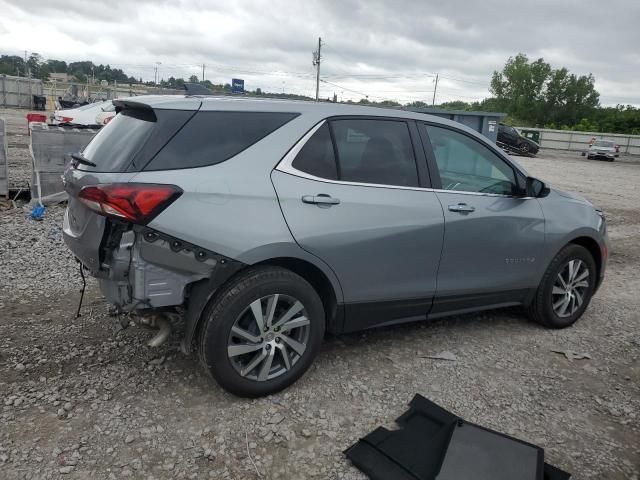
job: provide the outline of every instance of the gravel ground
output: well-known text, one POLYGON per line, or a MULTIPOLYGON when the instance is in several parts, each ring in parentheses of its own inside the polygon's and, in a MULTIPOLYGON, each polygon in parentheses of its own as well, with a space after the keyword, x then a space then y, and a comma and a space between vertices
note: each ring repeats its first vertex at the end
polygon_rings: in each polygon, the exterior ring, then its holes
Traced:
POLYGON ((640 472, 640 290, 640 164, 623 161, 614 163, 590 162, 576 155, 543 153, 537 158, 519 160, 530 172, 562 188, 578 191, 604 210, 609 220, 612 251, 606 280, 582 319, 573 328, 551 332, 526 321, 518 309, 455 317, 427 324, 414 324, 327 339, 317 361, 302 379, 281 394, 255 400, 238 399, 226 393, 204 374, 195 359, 178 353, 178 334, 157 350, 144 346, 151 333, 135 327, 121 330, 110 316, 92 280, 81 318, 74 319, 80 284, 76 264, 63 245, 60 232, 62 207, 50 207, 41 223, 28 219, 28 207, 0 211, 0 478, 274 478, 364 479, 340 452, 379 425, 390 425, 418 392, 466 419, 544 446, 548 461, 573 473, 576 479, 638 479, 640 472), (552 349, 588 354, 588 359, 570 360, 552 349), (446 351, 456 356, 454 361, 425 358, 446 351))

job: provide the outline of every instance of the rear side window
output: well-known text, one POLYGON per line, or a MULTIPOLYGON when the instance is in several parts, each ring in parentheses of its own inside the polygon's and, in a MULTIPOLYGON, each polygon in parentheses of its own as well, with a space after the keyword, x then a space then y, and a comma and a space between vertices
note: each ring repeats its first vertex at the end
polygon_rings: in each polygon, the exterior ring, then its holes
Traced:
POLYGON ((201 167, 220 163, 238 154, 296 117, 298 113, 262 112, 205 111, 197 113, 175 136, 143 170, 162 170, 201 167))
POLYGON ((341 180, 345 181, 389 185, 417 187, 419 183, 416 162, 408 126, 404 121, 357 119, 346 119, 331 121, 338 156, 339 174, 341 180))
POLYGON ((328 124, 324 123, 305 144, 293 161, 291 166, 298 170, 317 177, 334 180, 337 180, 338 176, 333 146, 328 124))

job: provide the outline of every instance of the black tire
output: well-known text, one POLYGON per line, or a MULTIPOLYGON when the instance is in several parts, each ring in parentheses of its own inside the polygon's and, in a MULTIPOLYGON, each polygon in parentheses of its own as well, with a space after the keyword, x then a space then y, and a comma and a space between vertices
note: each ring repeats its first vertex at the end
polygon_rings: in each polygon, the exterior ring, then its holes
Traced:
POLYGON ((596 263, 589 251, 580 245, 570 244, 565 247, 556 255, 547 268, 533 300, 527 309, 530 319, 548 328, 556 329, 565 328, 576 322, 582 315, 588 306, 594 291, 597 279, 596 263), (574 313, 563 317, 557 314, 553 307, 554 297, 552 292, 558 276, 572 260, 581 260, 588 271, 587 281, 589 285, 581 293, 583 301, 574 313))
POLYGON ((529 153, 531 146, 530 144, 526 142, 522 142, 520 145, 520 150, 524 153, 529 153))
MULTIPOLYGON (((304 279, 291 271, 280 267, 262 266, 248 269, 230 280, 212 299, 204 310, 202 319, 204 323, 200 331, 199 344, 199 355, 202 365, 221 386, 233 394, 243 397, 258 397, 277 392, 292 384, 305 373, 318 353, 323 339, 325 328, 325 315, 322 301, 312 286, 304 279), (303 306, 309 320, 308 333, 305 350, 288 369, 274 378, 261 380, 244 377, 234 366, 227 352, 231 336, 231 330, 252 302, 276 294, 298 300, 303 306)), ((262 353, 261 349, 256 352, 257 356, 262 353)), ((274 355, 279 351, 274 347, 274 355)))

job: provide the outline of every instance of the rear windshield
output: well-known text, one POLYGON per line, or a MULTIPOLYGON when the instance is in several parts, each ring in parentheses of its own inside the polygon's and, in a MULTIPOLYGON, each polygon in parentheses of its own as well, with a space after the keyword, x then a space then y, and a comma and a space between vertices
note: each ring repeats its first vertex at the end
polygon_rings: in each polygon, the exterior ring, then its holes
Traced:
MULTIPOLYGON (((155 125, 155 116, 152 112, 145 110, 125 110, 117 115, 104 127, 98 133, 83 151, 83 155, 89 160, 95 163, 96 167, 88 167, 103 172, 114 172, 123 171, 148 139, 155 125)), ((81 169, 88 169, 85 165, 81 169)))
POLYGON ((259 141, 300 114, 296 113, 273 112, 200 111, 192 118, 143 170, 163 170, 202 167, 220 163, 236 155, 259 141))
POLYGON ((149 162, 195 113, 194 111, 173 110, 125 109, 119 113, 106 125, 100 131, 83 151, 85 157, 96 164, 96 168, 80 164, 79 169, 106 172, 139 171, 149 162))
POLYGON ((594 144, 595 146, 600 147, 605 147, 612 148, 614 147, 614 143, 609 141, 596 141, 594 144))

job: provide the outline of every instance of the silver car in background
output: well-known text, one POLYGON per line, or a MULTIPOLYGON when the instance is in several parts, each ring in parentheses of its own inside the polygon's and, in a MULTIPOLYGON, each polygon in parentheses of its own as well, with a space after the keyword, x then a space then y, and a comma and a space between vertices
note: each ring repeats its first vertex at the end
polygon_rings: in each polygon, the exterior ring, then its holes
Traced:
POLYGON ((115 101, 119 113, 72 162, 63 176, 70 198, 64 221, 64 239, 77 258, 98 279, 103 294, 116 309, 154 324, 181 317, 183 351, 197 351, 204 367, 225 389, 242 396, 263 396, 289 386, 307 370, 318 352, 325 332, 336 334, 499 307, 523 306, 533 320, 549 328, 566 328, 582 315, 603 278, 609 252, 604 215, 581 197, 552 188, 527 173, 491 142, 463 125, 425 114, 341 104, 187 96, 141 97, 115 101))
POLYGON ((612 162, 619 156, 618 152, 618 148, 613 141, 597 140, 590 146, 586 153, 587 159, 591 159, 604 160, 612 162))

